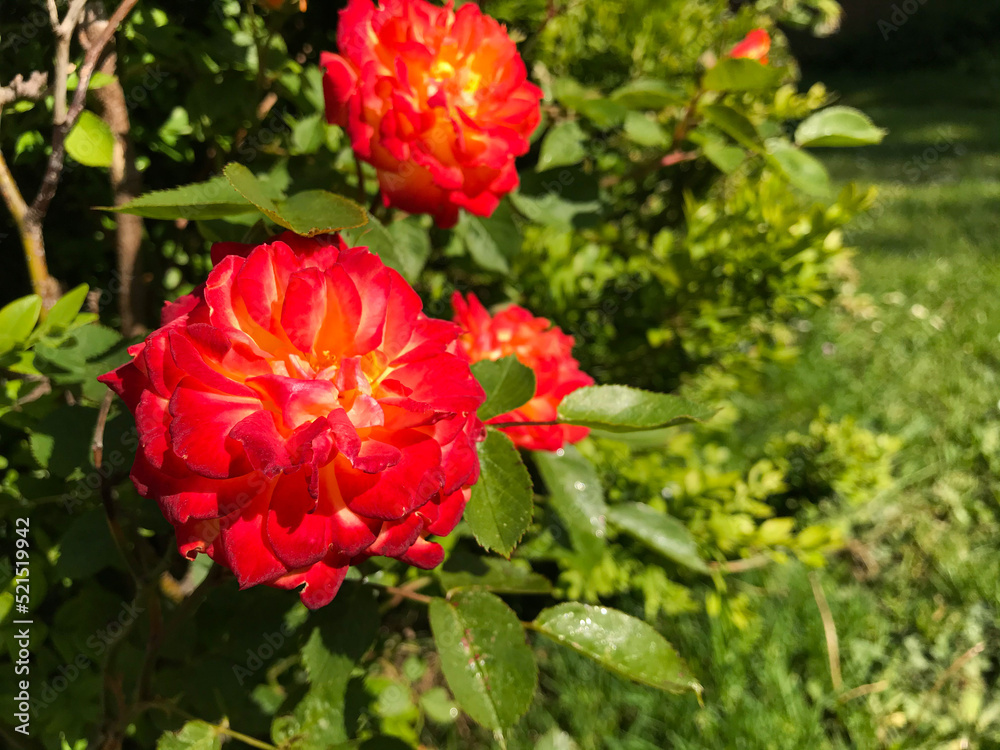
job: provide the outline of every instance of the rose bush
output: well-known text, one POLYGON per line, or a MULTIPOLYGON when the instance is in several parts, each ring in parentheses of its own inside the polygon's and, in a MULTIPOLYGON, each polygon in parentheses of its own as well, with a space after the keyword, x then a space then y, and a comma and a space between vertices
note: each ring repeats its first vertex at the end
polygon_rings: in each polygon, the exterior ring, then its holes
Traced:
POLYGON ((128 351, 133 360, 100 378, 122 397, 136 418, 140 446, 131 476, 142 496, 155 498, 176 530, 179 550, 190 559, 202 552, 234 572, 242 588, 263 583, 282 588, 301 588, 302 601, 312 609, 327 604, 336 595, 349 565, 380 554, 428 569, 441 563, 443 550, 425 537, 448 534, 458 522, 480 470, 474 444, 485 436, 475 411, 485 398, 464 360, 455 353, 457 325, 423 316, 421 300, 401 276, 363 248, 349 248, 337 237, 305 239, 287 232, 264 246, 217 244, 212 251, 216 264, 203 287, 164 308, 162 326, 128 351))
POLYGON ((484 217, 493 213, 501 197, 519 185, 514 159, 528 151, 530 137, 539 123, 541 90, 527 80, 525 65, 504 28, 471 2, 456 10, 434 6, 424 0, 391 0, 376 8, 370 0, 351 0, 341 14, 338 30, 339 54, 321 54, 328 121, 346 129, 356 156, 372 164, 377 170, 384 203, 412 213, 431 213, 440 227, 454 226, 461 208, 484 217))

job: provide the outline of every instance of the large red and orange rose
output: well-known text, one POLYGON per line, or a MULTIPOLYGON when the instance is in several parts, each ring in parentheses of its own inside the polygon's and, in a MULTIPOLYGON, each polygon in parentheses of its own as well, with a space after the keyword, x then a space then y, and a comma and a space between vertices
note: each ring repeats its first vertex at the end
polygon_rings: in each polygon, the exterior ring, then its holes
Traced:
POLYGON ((302 601, 309 607, 323 606, 334 597, 350 565, 374 555, 390 556, 423 568, 440 564, 443 550, 427 536, 448 534, 458 522, 480 469, 474 444, 485 436, 475 413, 485 397, 466 360, 456 352, 457 325, 424 316, 421 300, 401 276, 363 248, 349 248, 336 236, 308 240, 287 233, 260 247, 220 243, 213 248, 214 267, 203 287, 164 308, 162 326, 129 351, 135 359, 101 378, 122 397, 135 416, 141 445, 131 474, 140 494, 155 499, 176 530, 180 552, 191 558, 202 551, 234 572, 242 588, 262 584, 301 589, 302 601))
MULTIPOLYGON (((452 300, 456 321, 463 329, 459 346, 469 361, 497 360, 514 354, 519 362, 533 370, 536 378, 536 390, 533 398, 515 411, 490 419, 489 423, 530 422, 548 422, 557 420, 557 408, 564 397, 579 388, 594 384, 593 379, 580 369, 578 361, 572 356, 574 339, 544 318, 536 317, 522 307, 510 304, 492 317, 475 295, 470 293, 466 299, 456 292, 452 300)), ((524 426, 502 428, 516 445, 527 449, 555 451, 567 443, 574 443, 586 437, 589 431, 586 427, 566 425, 524 426)))
POLYGON ((442 228, 455 225, 460 208, 485 217, 493 213, 501 197, 519 185, 514 159, 529 150, 529 138, 539 123, 541 90, 527 80, 525 65, 503 26, 469 2, 455 12, 450 4, 440 8, 422 0, 387 0, 377 9, 370 0, 351 0, 341 13, 338 35, 339 54, 325 53, 321 56, 328 120, 347 129, 356 155, 376 167, 385 203, 409 212, 432 214, 442 228))

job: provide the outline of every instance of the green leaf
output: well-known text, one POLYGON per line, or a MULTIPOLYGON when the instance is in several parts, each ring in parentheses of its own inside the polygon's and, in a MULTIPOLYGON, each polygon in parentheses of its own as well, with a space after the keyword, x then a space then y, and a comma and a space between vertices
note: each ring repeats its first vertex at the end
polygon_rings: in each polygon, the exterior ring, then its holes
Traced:
POLYGON ((831 184, 829 174, 822 162, 783 139, 771 139, 767 144, 769 160, 779 171, 785 175, 790 183, 811 196, 826 197, 831 193, 831 184))
POLYGON ((162 735, 156 744, 156 750, 221 750, 221 739, 215 728, 206 722, 197 720, 187 722, 178 732, 169 732, 162 735))
POLYGON ((532 454, 536 466, 549 492, 548 502, 562 522, 569 537, 570 547, 580 555, 582 564, 591 568, 602 559, 606 544, 606 518, 608 510, 600 480, 592 464, 574 446, 568 445, 558 452, 537 451, 532 454))
POLYGON ((625 120, 624 131, 627 138, 638 145, 646 147, 665 147, 670 143, 671 137, 662 126, 648 115, 638 112, 630 112, 625 120))
POLYGON ((25 341, 29 336, 34 328, 42 309, 42 299, 37 295, 28 295, 9 303, 0 310, 0 354, 6 353, 25 341))
POLYGON ((732 174, 743 162, 746 156, 745 152, 741 147, 728 145, 718 140, 707 141, 703 146, 703 153, 707 159, 725 174, 732 174))
POLYGON ((476 588, 488 590, 498 593, 519 594, 548 594, 552 592, 552 584, 546 577, 532 571, 529 567, 496 557, 477 555, 470 552, 463 546, 459 546, 450 555, 442 567, 438 569, 437 575, 443 590, 450 591, 466 588, 476 588))
POLYGON ((803 147, 849 147, 880 144, 888 131, 876 126, 868 116, 859 110, 845 106, 832 106, 815 113, 800 124, 795 133, 795 143, 803 147))
POLYGON ((489 729, 500 730, 514 725, 530 706, 536 686, 538 674, 533 652, 527 644, 521 623, 513 611, 498 597, 483 591, 458 592, 448 601, 434 598, 429 605, 429 619, 444 674, 449 687, 462 709, 473 719, 489 729))
POLYGON ((678 520, 647 505, 639 503, 626 503, 610 507, 607 517, 611 523, 658 553, 679 564, 700 572, 706 573, 710 570, 700 556, 695 541, 687 527, 678 520))
POLYGON ((514 220, 510 204, 503 200, 491 217, 479 217, 463 211, 456 228, 456 233, 462 238, 469 253, 478 265, 484 269, 506 274, 510 271, 509 262, 520 250, 522 241, 520 232, 514 220))
POLYGON ((102 207, 103 210, 132 214, 147 218, 169 220, 183 219, 194 220, 216 219, 245 214, 254 213, 256 208, 238 193, 225 178, 220 176, 204 182, 191 184, 167 190, 155 191, 144 194, 126 204, 115 207, 102 207))
POLYGON ((413 284, 419 276, 431 254, 431 240, 427 229, 422 226, 420 217, 411 216, 401 220, 397 219, 388 226, 387 230, 399 250, 405 269, 401 274, 413 284))
POLYGON ((593 98, 580 101, 575 109, 600 129, 608 129, 620 125, 628 113, 628 108, 621 104, 604 98, 593 98))
POLYGON ((760 151, 760 138, 753 124, 742 114, 729 106, 713 104, 704 106, 700 110, 706 121, 710 123, 731 137, 739 144, 753 151, 760 151))
POLYGON ((43 336, 53 331, 59 331, 67 329, 73 324, 85 301, 89 290, 88 284, 81 284, 68 292, 59 299, 48 312, 45 319, 36 333, 36 338, 43 336))
POLYGON ((646 78, 632 81, 615 90, 610 96, 611 100, 633 110, 658 110, 670 105, 682 104, 685 100, 684 93, 671 87, 663 80, 646 78))
MULTIPOLYGON (((411 283, 415 281, 426 260, 427 255, 420 255, 426 250, 411 238, 409 242, 401 242, 398 235, 389 231, 380 221, 368 213, 368 222, 363 227, 346 230, 343 235, 348 244, 354 246, 366 246, 388 266, 396 270, 411 283)), ((404 229, 396 231, 402 233, 404 229)))
POLYGON ((543 139, 536 171, 541 172, 559 167, 575 165, 582 161, 586 155, 584 144, 586 136, 576 121, 565 121, 554 126, 543 139))
POLYGON ((690 690, 700 694, 702 688, 675 650, 654 628, 642 621, 617 610, 574 602, 568 602, 542 611, 533 623, 532 629, 592 659, 607 669, 634 681, 670 692, 680 693, 690 690))
POLYGON ((532 221, 541 225, 566 229, 594 227, 599 223, 601 208, 600 191, 596 177, 583 171, 580 166, 551 170, 543 173, 527 172, 521 174, 521 184, 518 190, 510 194, 510 201, 519 212, 532 221))
POLYGON ((277 717, 272 727, 272 736, 276 744, 285 745, 292 737, 296 739, 295 747, 322 748, 347 741, 351 736, 346 724, 345 707, 348 685, 354 666, 369 649, 375 638, 380 620, 376 602, 370 587, 345 584, 334 604, 310 614, 308 622, 312 627, 307 640, 301 651, 302 663, 309 677, 310 688, 291 714, 277 717))
MULTIPOLYGON (((116 80, 116 76, 100 71, 95 71, 92 75, 88 84, 88 90, 94 90, 102 88, 116 80)), ((79 84, 79 77, 77 73, 73 72, 67 78, 67 90, 75 90, 79 84)))
POLYGON ((533 513, 533 496, 531 478, 511 440, 501 432, 490 429, 485 441, 477 445, 482 475, 472 488, 471 495, 464 517, 479 544, 488 550, 493 550, 508 557, 529 527, 533 513))
POLYGON ((109 167, 112 163, 115 138, 107 124, 99 116, 84 109, 80 114, 79 118, 65 139, 65 150, 75 160, 83 165, 95 167, 109 167))
POLYGON ((441 687, 433 687, 421 694, 419 701, 420 706, 428 717, 436 723, 446 725, 453 724, 458 715, 458 708, 445 688, 441 687))
POLYGON ((40 466, 46 469, 54 476, 62 478, 68 477, 77 468, 89 469, 91 465, 91 444, 96 424, 98 410, 90 407, 65 405, 58 408, 47 415, 37 423, 29 438, 29 443, 32 454, 40 466))
POLYGON ((536 378, 532 369, 520 363, 514 354, 498 360, 482 360, 473 364, 471 370, 487 394, 487 401, 478 409, 478 417, 485 422, 493 418, 510 412, 522 406, 534 397, 536 388, 536 378))
POLYGON ((626 432, 653 429, 704 420, 713 415, 711 411, 676 396, 651 392, 620 385, 596 385, 579 389, 569 394, 558 407, 559 419, 564 422, 598 428, 613 432, 626 432))
POLYGON ((781 71, 772 67, 764 65, 755 60, 744 58, 725 58, 720 60, 704 74, 702 81, 702 88, 712 91, 753 91, 774 88, 779 85, 781 77, 781 71))
POLYGON ((107 518, 103 509, 91 509, 70 522, 59 543, 59 557, 55 567, 55 577, 81 581, 87 579, 107 567, 116 565, 119 559, 114 540, 109 531, 107 518))
POLYGON ((276 202, 277 217, 268 216, 277 223, 302 236, 308 237, 336 232, 343 229, 360 227, 367 223, 367 213, 365 209, 353 201, 338 195, 322 190, 309 190, 294 194, 286 200, 276 202))
POLYGON ((326 122, 325 115, 320 111, 304 118, 293 125, 291 135, 291 143, 294 154, 311 154, 317 152, 324 143, 326 138, 326 122))
POLYGON ((223 170, 223 174, 229 183, 243 198, 254 206, 262 213, 283 226, 279 220, 277 209, 271 197, 258 178, 244 165, 237 163, 228 163, 223 170))

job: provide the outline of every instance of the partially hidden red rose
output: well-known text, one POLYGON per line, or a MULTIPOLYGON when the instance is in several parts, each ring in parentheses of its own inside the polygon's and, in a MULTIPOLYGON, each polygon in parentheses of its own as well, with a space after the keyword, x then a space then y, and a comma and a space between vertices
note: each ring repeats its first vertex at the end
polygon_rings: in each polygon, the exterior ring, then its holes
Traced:
POLYGON ((528 81, 524 64, 505 28, 471 2, 454 11, 451 3, 442 8, 421 0, 387 0, 377 9, 370 0, 351 0, 341 13, 338 31, 339 54, 322 53, 327 119, 346 129, 356 155, 376 167, 385 204, 412 213, 429 213, 442 228, 455 225, 461 208, 481 216, 490 216, 503 196, 519 185, 514 159, 528 151, 530 137, 540 121, 540 89, 528 81))
POLYGON ((442 562, 442 548, 426 537, 448 534, 458 522, 480 469, 474 444, 485 436, 475 413, 486 397, 457 349, 458 325, 424 316, 420 298, 401 276, 364 248, 349 248, 337 236, 306 239, 287 233, 262 246, 222 243, 213 247, 214 266, 204 286, 164 308, 162 326, 129 350, 134 360, 99 378, 121 396, 135 416, 140 444, 131 475, 141 495, 155 499, 176 530, 179 552, 192 559, 201 551, 234 572, 241 587, 263 584, 289 589, 300 587, 302 601, 313 609, 333 599, 350 566, 378 554, 428 569, 442 562))
MULTIPOLYGON (((491 419, 488 423, 527 422, 549 422, 557 419, 557 408, 565 396, 579 388, 592 385, 594 380, 580 369, 578 361, 572 356, 574 339, 544 318, 536 317, 522 307, 511 304, 492 317, 475 295, 470 293, 466 299, 456 292, 453 296, 454 320, 464 329, 460 339, 460 349, 470 361, 495 360, 514 354, 519 362, 533 370, 536 377, 536 390, 533 398, 515 411, 491 419)), ((587 436, 589 428, 567 425, 502 428, 515 444, 526 449, 556 451, 568 443, 578 442, 587 436)))
POLYGON ((765 65, 769 63, 768 57, 771 46, 771 39, 769 34, 765 29, 757 28, 748 33, 745 38, 738 43, 726 55, 731 58, 744 58, 756 60, 765 65))

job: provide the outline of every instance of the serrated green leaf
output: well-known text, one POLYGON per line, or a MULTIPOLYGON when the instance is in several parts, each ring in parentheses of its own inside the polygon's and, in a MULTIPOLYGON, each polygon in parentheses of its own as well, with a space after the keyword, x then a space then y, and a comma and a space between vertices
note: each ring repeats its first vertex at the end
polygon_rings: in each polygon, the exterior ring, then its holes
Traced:
POLYGON ((536 171, 541 172, 559 167, 575 165, 582 161, 586 155, 584 144, 586 136, 576 121, 566 121, 556 125, 547 133, 542 142, 536 171))
POLYGON ((779 85, 781 78, 781 71, 748 58, 723 58, 704 74, 702 81, 702 88, 711 91, 753 91, 774 88, 779 85))
POLYGON ((356 203, 344 197, 322 190, 310 190, 297 193, 284 200, 275 203, 278 216, 277 222, 299 235, 307 237, 336 232, 343 229, 360 227, 367 223, 367 211, 356 203))
POLYGON ((609 508, 608 519, 612 524, 663 556, 679 564, 697 571, 705 573, 709 571, 708 567, 699 555, 697 545, 688 528, 678 520, 647 505, 639 503, 623 503, 609 508))
POLYGON ((68 155, 81 164, 94 167, 109 167, 112 163, 115 138, 107 124, 99 116, 84 109, 65 140, 65 148, 68 155))
POLYGON ((831 184, 829 174, 822 162, 783 139, 771 139, 767 144, 769 160, 781 173, 785 175, 790 183, 807 194, 818 197, 827 197, 831 192, 831 184))
POLYGON ((607 508, 600 480, 592 464, 574 446, 568 445, 558 452, 537 451, 533 453, 533 459, 549 493, 548 503, 562 523, 569 537, 569 545, 580 557, 580 564, 589 568, 600 562, 606 546, 606 526, 607 508))
POLYGON ((485 422, 493 418, 510 412, 522 406, 535 396, 536 378, 532 369, 520 363, 514 354, 497 360, 482 360, 473 364, 471 370, 487 394, 487 401, 478 409, 478 417, 485 422))
POLYGON ((281 221, 275 204, 262 183, 246 166, 234 162, 226 165, 223 170, 223 175, 234 190, 266 216, 276 223, 288 229, 292 229, 281 221))
POLYGON ((204 182, 191 184, 167 190, 155 191, 144 194, 126 204, 115 207, 101 207, 105 210, 131 214, 153 219, 174 220, 178 219, 205 220, 255 213, 257 209, 233 188, 225 177, 220 176, 204 182))
POLYGON ((710 410, 673 395, 656 393, 621 385, 597 385, 578 389, 563 399, 558 408, 559 419, 564 422, 598 428, 613 432, 625 432, 654 429, 704 420, 713 415, 710 410))
POLYGON ((0 354, 6 353, 25 341, 33 330, 42 310, 42 299, 37 295, 28 295, 7 304, 0 311, 0 354))
POLYGON ((221 738, 213 726, 204 721, 196 720, 187 722, 178 732, 169 732, 162 735, 157 743, 156 750, 221 750, 221 738))
POLYGON ((670 692, 679 693, 690 691, 701 693, 701 687, 672 646, 652 627, 643 621, 614 609, 571 602, 557 605, 540 613, 532 625, 534 630, 592 659, 607 669, 634 681, 670 692))
POLYGON ((854 108, 845 106, 832 106, 815 113, 800 124, 795 133, 795 143, 802 147, 849 147, 873 145, 880 143, 888 131, 876 126, 866 114, 854 108))
POLYGON ((476 555, 461 546, 450 554, 444 565, 436 573, 443 589, 449 591, 465 588, 480 588, 498 593, 517 594, 548 594, 552 592, 552 584, 546 577, 532 571, 530 567, 496 557, 476 555))
POLYGON ((710 123, 734 139, 737 143, 753 151, 760 151, 761 147, 760 138, 753 124, 741 113, 726 105, 713 104, 704 106, 700 110, 706 121, 710 123))
POLYGON ((477 445, 481 469, 480 479, 472 488, 471 495, 464 516, 476 539, 482 547, 509 556, 531 523, 533 512, 533 496, 531 478, 511 440, 501 432, 490 429, 485 441, 477 445))
POLYGON ((462 709, 477 722, 490 729, 499 730, 512 726, 525 713, 533 698, 538 674, 533 652, 527 644, 522 626, 514 612, 498 597, 483 591, 458 592, 448 601, 434 598, 429 605, 429 618, 444 675, 452 692, 462 709))

